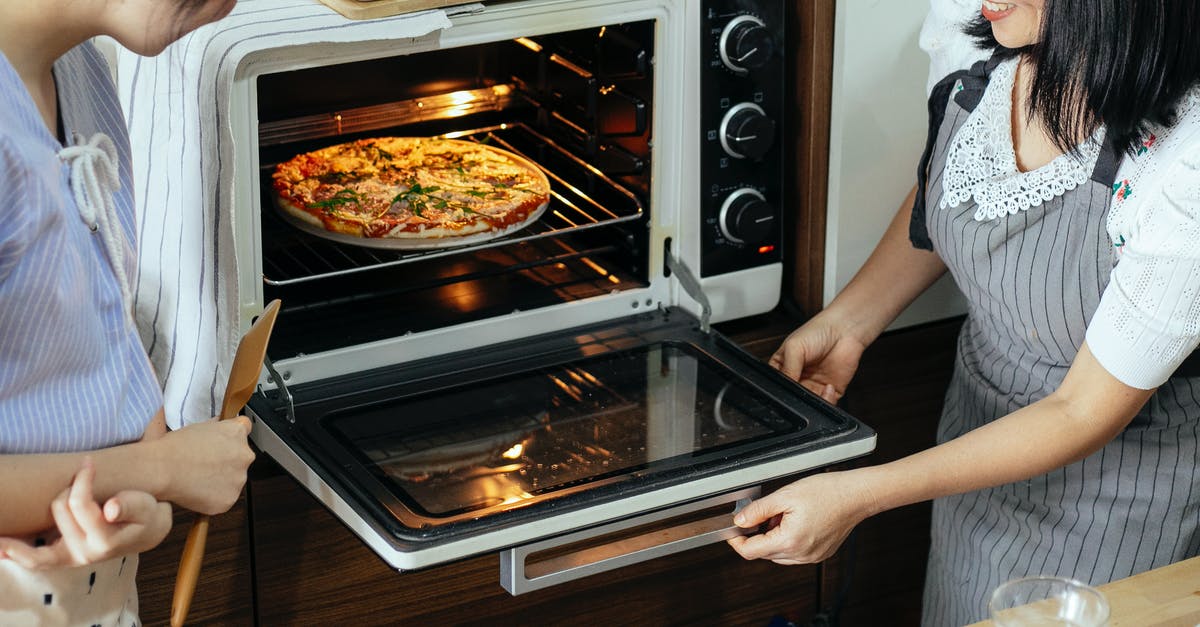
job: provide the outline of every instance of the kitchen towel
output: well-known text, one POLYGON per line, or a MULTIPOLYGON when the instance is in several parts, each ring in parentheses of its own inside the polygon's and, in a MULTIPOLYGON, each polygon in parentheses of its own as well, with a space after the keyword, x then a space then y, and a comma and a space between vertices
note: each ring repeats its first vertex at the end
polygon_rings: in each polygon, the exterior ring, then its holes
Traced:
POLYGON ((234 144, 247 139, 234 136, 230 122, 230 94, 247 58, 257 61, 296 53, 293 47, 420 37, 450 27, 449 15, 482 10, 479 3, 365 21, 351 21, 315 0, 241 0, 227 18, 191 33, 156 57, 146 58, 122 49, 116 52, 116 82, 130 127, 140 248, 135 310, 140 330, 163 387, 168 424, 173 428, 213 417, 218 410, 240 333, 241 306, 236 286, 243 261, 235 256, 233 212, 249 210, 234 202, 233 173, 250 165, 238 162, 234 144))

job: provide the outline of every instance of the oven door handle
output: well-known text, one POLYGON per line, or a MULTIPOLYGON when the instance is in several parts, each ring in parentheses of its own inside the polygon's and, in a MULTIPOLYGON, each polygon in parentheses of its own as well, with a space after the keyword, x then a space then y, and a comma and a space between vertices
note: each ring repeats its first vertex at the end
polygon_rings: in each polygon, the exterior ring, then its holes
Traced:
POLYGON ((500 584, 512 595, 518 595, 615 569, 726 540, 752 531, 732 524, 732 515, 761 494, 759 486, 738 491, 536 542, 505 550, 500 555, 500 584), (654 524, 653 530, 598 544, 591 544, 530 563, 529 556, 619 532, 623 532, 654 524), (678 525, 662 527, 661 523, 723 505, 733 505, 732 509, 698 520, 690 520, 678 525))

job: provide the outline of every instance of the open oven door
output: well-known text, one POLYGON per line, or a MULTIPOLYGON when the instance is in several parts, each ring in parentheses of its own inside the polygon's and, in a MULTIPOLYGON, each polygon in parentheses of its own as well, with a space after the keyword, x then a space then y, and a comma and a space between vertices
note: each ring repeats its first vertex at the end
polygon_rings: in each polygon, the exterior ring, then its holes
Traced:
POLYGON ((256 419, 253 440, 329 508, 391 566, 401 570, 422 568, 493 551, 502 551, 502 584, 514 594, 733 536, 734 503, 753 497, 761 483, 866 454, 875 448, 875 432, 762 363, 682 309, 668 308, 599 324, 331 379, 258 392, 247 406, 256 419), (685 516, 688 523, 641 534, 643 524, 685 516), (577 544, 602 535, 608 542, 579 549, 577 544), (698 521, 696 511, 710 512, 698 521))

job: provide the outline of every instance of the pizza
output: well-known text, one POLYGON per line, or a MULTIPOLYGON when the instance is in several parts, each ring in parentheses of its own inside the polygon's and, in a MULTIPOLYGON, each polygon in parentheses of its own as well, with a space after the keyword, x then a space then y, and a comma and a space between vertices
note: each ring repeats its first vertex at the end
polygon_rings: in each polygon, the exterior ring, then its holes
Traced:
POLYGON ((498 236, 520 229, 537 219, 550 201, 550 184, 544 173, 529 161, 510 152, 486 144, 452 139, 408 137, 385 137, 352 141, 301 154, 278 165, 272 177, 277 204, 284 214, 320 233, 338 234, 339 241, 432 240, 452 245, 456 238, 487 239, 487 234, 498 236))

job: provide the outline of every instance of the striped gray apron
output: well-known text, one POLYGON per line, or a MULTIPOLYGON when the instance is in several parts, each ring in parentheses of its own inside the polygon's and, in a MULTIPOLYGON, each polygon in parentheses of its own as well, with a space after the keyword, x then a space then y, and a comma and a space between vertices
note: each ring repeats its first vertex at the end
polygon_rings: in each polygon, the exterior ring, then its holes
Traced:
MULTIPOLYGON (((1163 385, 1117 438, 1086 459, 1032 479, 934 501, 931 545, 923 605, 923 625, 963 625, 985 618, 989 593, 1007 579, 1038 574, 1067 576, 1097 585, 1196 555, 1200 550, 1200 488, 1195 475, 1200 434, 1200 378, 1175 377, 1163 385)), ((959 337, 954 371, 938 429, 938 443, 945 442, 1047 396, 1059 386, 1084 339, 1085 332, 1118 257, 1104 229, 1118 157, 1107 147, 1096 161, 1092 180, 1042 205, 988 222, 975 221, 973 200, 941 210, 942 175, 950 142, 980 98, 990 69, 981 62, 946 109, 925 157, 929 165, 923 216, 913 219, 914 243, 925 233, 969 302, 968 316, 959 337)))

